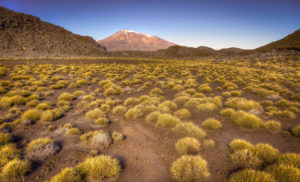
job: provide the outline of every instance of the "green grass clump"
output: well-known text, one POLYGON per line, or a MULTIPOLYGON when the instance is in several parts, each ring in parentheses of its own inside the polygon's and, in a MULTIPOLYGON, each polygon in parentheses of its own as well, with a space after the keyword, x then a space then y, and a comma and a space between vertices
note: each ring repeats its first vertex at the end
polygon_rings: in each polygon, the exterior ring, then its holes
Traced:
POLYGON ((300 125, 297 125, 299 126, 294 126, 296 127, 292 128, 292 134, 295 136, 299 137, 300 135, 300 125))
POLYGON ((124 135, 122 133, 118 132, 113 132, 112 135, 113 140, 116 141, 120 141, 124 139, 124 135))
POLYGON ((57 119, 61 117, 62 115, 62 111, 58 109, 55 109, 51 110, 47 110, 42 112, 41 117, 40 116, 41 121, 52 121, 57 119))
POLYGON ((158 119, 158 118, 161 113, 157 111, 153 111, 155 112, 151 112, 151 113, 147 115, 146 120, 146 122, 151 123, 156 123, 158 119))
POLYGON ((216 130, 222 127, 222 126, 221 122, 212 118, 208 118, 210 119, 207 119, 203 122, 201 124, 202 127, 206 129, 212 130, 216 130))
POLYGON ((243 169, 245 170, 241 170, 230 175, 229 180, 229 182, 276 182, 276 181, 273 176, 267 173, 256 170, 250 169, 243 169))
POLYGON ((262 165, 263 163, 263 161, 250 149, 241 149, 243 150, 238 150, 236 151, 232 154, 230 156, 232 163, 238 168, 256 168, 262 165))
POLYGON ((60 94, 57 99, 58 101, 62 100, 71 101, 75 98, 75 96, 69 93, 65 92, 61 94, 60 94))
POLYGON ((41 115, 42 112, 39 110, 35 109, 31 109, 26 111, 22 114, 22 119, 26 120, 25 119, 33 121, 38 121, 40 119, 41 115))
POLYGON ((126 108, 123 106, 117 106, 112 110, 113 114, 123 115, 126 111, 126 108))
POLYGON ((266 163, 271 163, 277 159, 279 155, 279 153, 278 149, 275 148, 268 144, 259 143, 254 146, 253 150, 259 158, 265 162, 266 163))
POLYGON ((200 149, 200 145, 199 141, 195 138, 191 137, 184 137, 186 138, 182 138, 177 141, 175 145, 176 151, 180 154, 196 154, 198 153, 200 149))
POLYGON ((276 164, 274 165, 270 165, 272 166, 267 167, 266 171, 275 177, 276 181, 281 182, 299 182, 300 180, 300 169, 293 166, 281 164, 276 164))
POLYGON ((2 169, 1 177, 5 180, 15 180, 25 176, 31 171, 31 164, 29 161, 25 160, 14 159, 14 160, 9 161, 2 169))
POLYGON ((259 118, 253 114, 250 114, 244 111, 237 111, 231 115, 231 118, 236 125, 242 127, 254 129, 256 129, 264 125, 263 121, 259 118))
POLYGON ((174 112, 174 114, 175 116, 182 120, 185 120, 190 118, 191 116, 191 114, 189 110, 185 109, 181 109, 174 112))
POLYGON ((200 156, 183 155, 183 156, 179 158, 175 161, 173 162, 171 167, 170 170, 172 174, 173 178, 174 178, 179 181, 199 181, 209 177, 210 175, 207 162, 200 156))
POLYGON ((264 123, 264 127, 268 130, 274 133, 280 133, 281 131, 281 123, 277 121, 271 120, 269 121, 268 121, 264 123))
POLYGON ((7 164, 10 160, 14 159, 18 159, 20 155, 20 153, 16 148, 16 146, 12 144, 7 144, 9 145, 5 145, 1 147, 0 148, 0 168, 7 164))
POLYGON ((235 139, 231 141, 229 145, 229 146, 233 152, 234 151, 248 149, 254 148, 253 147, 253 145, 249 142, 245 140, 241 139, 235 139))
POLYGON ((51 179, 50 182, 80 182, 84 181, 82 179, 82 177, 80 173, 79 170, 77 170, 73 168, 66 168, 62 170, 60 174, 58 174, 51 179))
POLYGON ((105 115, 101 109, 97 108, 94 109, 89 111, 85 114, 85 116, 88 120, 89 119, 95 120, 101 117, 105 117, 105 115))
POLYGON ((28 153, 35 152, 35 151, 40 149, 49 144, 54 144, 54 142, 49 138, 39 138, 37 139, 36 139, 32 141, 27 145, 26 152, 28 153))
POLYGON ((78 169, 84 174, 89 177, 90 177, 95 180, 103 180, 103 179, 115 176, 118 176, 121 170, 121 167, 118 160, 113 158, 109 156, 103 155, 98 156, 89 158, 88 158, 82 163, 77 166, 78 169))
POLYGON ((205 137, 206 136, 206 132, 202 129, 196 125, 192 122, 181 122, 175 126, 172 130, 172 131, 185 136, 190 137, 194 137, 198 139, 201 139, 205 137))
POLYGON ((162 127, 165 128, 170 128, 175 127, 179 122, 180 124, 180 119, 176 118, 178 117, 173 116, 170 114, 163 113, 165 114, 160 114, 158 117, 156 124, 156 126, 162 127))
POLYGON ((101 125, 105 125, 109 124, 109 120, 108 119, 104 117, 101 117, 97 119, 93 122, 96 124, 101 125))
POLYGON ((287 153, 285 154, 281 154, 278 158, 276 162, 276 163, 281 164, 293 166, 297 168, 300 168, 300 154, 296 153, 287 153))
POLYGON ((0 146, 3 145, 4 145, 12 141, 12 137, 11 134, 7 133, 0 132, 0 146))

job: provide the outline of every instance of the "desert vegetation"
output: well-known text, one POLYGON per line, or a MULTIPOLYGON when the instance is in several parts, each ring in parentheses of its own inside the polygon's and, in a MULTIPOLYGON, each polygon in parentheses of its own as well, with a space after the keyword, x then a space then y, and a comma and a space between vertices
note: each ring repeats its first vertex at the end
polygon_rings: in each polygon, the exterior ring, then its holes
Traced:
POLYGON ((191 60, 161 60, 157 59, 117 60, 66 60, 45 62, 41 60, 9 61, 1 60, 0 65, 0 175, 1 181, 48 181, 53 182, 76 181, 137 181, 144 178, 150 181, 220 181, 227 180, 231 182, 250 181, 279 181, 288 182, 299 181, 300 161, 300 148, 299 144, 300 128, 300 64, 291 57, 278 56, 264 59, 237 58, 218 62, 214 59, 191 60))

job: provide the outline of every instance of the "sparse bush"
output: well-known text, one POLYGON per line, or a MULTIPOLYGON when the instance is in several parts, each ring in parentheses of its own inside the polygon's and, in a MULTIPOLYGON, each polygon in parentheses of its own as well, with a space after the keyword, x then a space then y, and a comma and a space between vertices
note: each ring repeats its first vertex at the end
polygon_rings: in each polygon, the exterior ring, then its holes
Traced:
POLYGON ((274 133, 280 133, 281 131, 281 124, 280 122, 271 120, 272 121, 268 121, 264 123, 265 128, 274 133))
POLYGON ((28 110, 22 114, 22 119, 25 119, 33 121, 38 121, 40 119, 42 111, 35 109, 30 109, 32 110, 28 110))
POLYGON ((260 127, 264 125, 263 121, 261 119, 256 116, 252 114, 247 113, 243 111, 237 111, 231 115, 231 118, 237 126, 248 128, 255 129, 260 127))
POLYGON ((196 181, 201 180, 204 178, 208 178, 210 175, 207 162, 201 157, 200 156, 196 156, 184 155, 173 162, 170 170, 174 178, 179 181, 196 181))
POLYGON ((60 148, 49 138, 39 138, 32 141, 27 145, 26 152, 26 158, 30 159, 31 160, 42 160, 50 156, 54 155, 58 152, 60 148))
POLYGON ((49 138, 39 138, 37 139, 36 139, 32 141, 27 145, 26 152, 30 153, 35 151, 49 144, 54 144, 54 142, 49 138))
POLYGON ((245 170, 241 170, 230 175, 229 180, 229 182, 276 182, 276 181, 273 176, 267 173, 256 170, 250 169, 243 169, 245 170))
POLYGON ((2 171, 1 176, 4 180, 15 180, 25 176, 31 171, 31 164, 29 161, 25 160, 24 160, 15 159, 10 161, 3 167, 2 171))
POLYGON ((281 164, 277 165, 277 164, 273 165, 272 165, 268 167, 267 167, 266 171, 275 177, 276 181, 281 182, 296 182, 300 181, 300 169, 296 168, 297 167, 281 164))
POLYGON ((231 149, 231 150, 235 151, 240 150, 249 149, 253 148, 253 145, 249 142, 245 140, 241 139, 235 139, 231 141, 229 145, 231 149))
POLYGON ((179 119, 176 117, 169 114, 160 114, 158 117, 156 124, 156 126, 158 126, 166 128, 171 127, 169 128, 175 127, 179 122, 180 124, 180 119, 179 119))
POLYGON ((80 173, 79 170, 72 168, 66 168, 62 170, 60 174, 58 174, 52 178, 50 182, 80 182, 84 181, 82 179, 82 177, 80 173))
POLYGON ((262 165, 263 163, 263 161, 251 150, 247 149, 243 149, 241 150, 236 150, 232 155, 231 153, 230 157, 234 165, 239 168, 256 168, 262 165))
POLYGON ((60 94, 57 99, 58 101, 62 100, 71 101, 75 98, 74 95, 73 95, 69 93, 65 92, 61 94, 60 94))
POLYGON ((205 137, 206 136, 206 132, 202 129, 198 127, 198 126, 191 122, 181 122, 175 126, 172 130, 173 131, 182 135, 190 137, 194 137, 198 139, 201 139, 205 137))
POLYGON ((201 124, 202 127, 206 129, 212 130, 216 130, 222 127, 222 126, 221 122, 212 118, 208 118, 210 119, 207 119, 203 122, 201 124))
POLYGON ((176 151, 180 154, 196 154, 198 153, 200 149, 200 145, 199 141, 195 138, 191 137, 184 137, 186 138, 182 138, 177 141, 175 145, 176 151))
POLYGON ((86 118, 89 119, 95 120, 101 117, 105 117, 105 114, 102 112, 103 111, 98 108, 95 108, 95 109, 88 111, 85 115, 86 118))
POLYGON ((292 129, 292 134, 298 137, 300 136, 300 125, 296 126, 293 128, 292 129))
POLYGON ((109 156, 101 155, 99 156, 88 158, 82 163, 77 166, 77 167, 82 173, 91 178, 97 180, 102 180, 105 178, 116 176, 118 176, 121 170, 121 167, 118 160, 111 157, 109 156))

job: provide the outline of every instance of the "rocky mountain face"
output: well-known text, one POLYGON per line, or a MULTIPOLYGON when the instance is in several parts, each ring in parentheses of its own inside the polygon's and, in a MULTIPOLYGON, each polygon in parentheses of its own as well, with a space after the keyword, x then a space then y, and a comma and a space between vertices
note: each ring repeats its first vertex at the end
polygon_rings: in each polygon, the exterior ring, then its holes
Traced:
POLYGON ((174 46, 175 44, 162 39, 156 36, 148 34, 144 34, 135 32, 130 30, 120 30, 114 34, 102 40, 99 40, 98 43, 106 47, 108 51, 155 51, 161 49, 166 49, 171 46, 174 46))
POLYGON ((68 31, 61 27, 42 21, 37 17, 21 13, 17 13, 2 7, 0 7, 0 56, 4 57, 25 56, 74 56, 94 56, 105 55, 107 51, 104 47, 98 44, 93 38, 86 36, 82 36, 71 33, 73 32, 68 31))

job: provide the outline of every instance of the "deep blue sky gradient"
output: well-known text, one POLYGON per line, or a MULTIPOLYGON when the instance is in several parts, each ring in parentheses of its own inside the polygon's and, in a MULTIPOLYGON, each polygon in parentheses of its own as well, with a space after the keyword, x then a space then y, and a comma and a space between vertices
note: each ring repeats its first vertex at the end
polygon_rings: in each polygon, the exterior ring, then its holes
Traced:
POLYGON ((255 48, 279 39, 287 35, 300 28, 300 0, 0 0, 0 5, 16 11, 34 15, 40 17, 40 19, 63 27, 77 34, 93 36, 92 37, 97 40, 103 39, 121 29, 128 29, 143 33, 153 34, 180 45, 196 47, 201 46, 208 46, 217 49, 228 47, 237 47, 249 49, 255 48))

